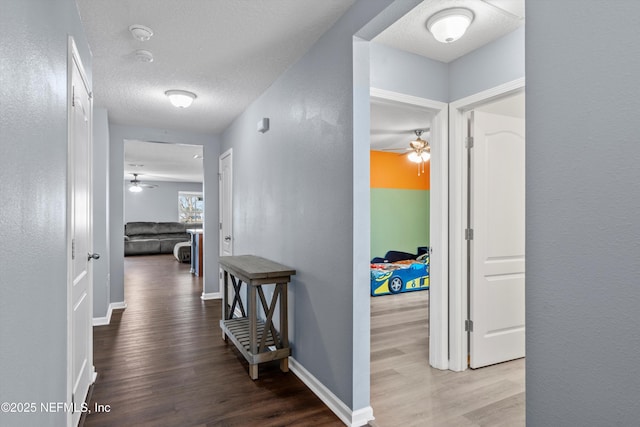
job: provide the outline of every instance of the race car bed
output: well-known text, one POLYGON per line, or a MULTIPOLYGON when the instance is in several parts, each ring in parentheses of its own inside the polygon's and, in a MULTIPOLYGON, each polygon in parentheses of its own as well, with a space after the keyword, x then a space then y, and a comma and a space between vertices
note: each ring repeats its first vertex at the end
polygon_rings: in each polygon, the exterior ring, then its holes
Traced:
POLYGON ((371 265, 371 277, 370 284, 372 296, 376 296, 401 293, 405 292, 429 289, 429 257, 427 253, 420 256, 416 259, 409 259, 392 262, 378 262, 385 259, 373 259, 371 265))

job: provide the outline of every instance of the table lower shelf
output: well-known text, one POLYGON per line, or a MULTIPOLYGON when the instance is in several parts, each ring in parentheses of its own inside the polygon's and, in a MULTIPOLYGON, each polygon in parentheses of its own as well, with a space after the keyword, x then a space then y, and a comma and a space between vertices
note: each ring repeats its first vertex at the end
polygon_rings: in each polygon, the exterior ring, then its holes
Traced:
MULTIPOLYGON (((271 331, 267 331, 266 350, 260 353, 254 354, 250 352, 250 334, 249 330, 250 324, 248 317, 220 320, 220 326, 225 334, 235 345, 245 358, 251 365, 274 360, 284 359, 291 355, 291 351, 289 347, 272 350, 268 348, 275 346, 276 341, 273 338, 271 331)), ((259 344, 261 338, 264 330, 264 322, 257 320, 257 344, 259 344)), ((278 342, 280 337, 276 337, 278 342)))

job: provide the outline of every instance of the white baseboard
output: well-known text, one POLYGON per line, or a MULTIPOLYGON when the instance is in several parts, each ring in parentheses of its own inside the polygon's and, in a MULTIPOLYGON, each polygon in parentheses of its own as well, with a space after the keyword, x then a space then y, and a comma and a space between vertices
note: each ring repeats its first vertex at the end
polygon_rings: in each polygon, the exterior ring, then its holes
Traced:
POLYGON ((201 299, 204 300, 209 300, 222 299, 222 296, 220 292, 210 293, 205 293, 203 292, 201 296, 201 299))
POLYGON ((345 425, 352 427, 360 427, 375 419, 373 415, 373 410, 371 406, 353 411, 316 378, 299 363, 293 357, 289 357, 289 368, 297 376, 332 410, 345 425))
POLYGON ((127 305, 124 301, 121 302, 111 303, 108 308, 107 315, 104 317, 93 318, 93 326, 100 326, 109 325, 111 318, 113 310, 120 309, 126 309, 127 305))

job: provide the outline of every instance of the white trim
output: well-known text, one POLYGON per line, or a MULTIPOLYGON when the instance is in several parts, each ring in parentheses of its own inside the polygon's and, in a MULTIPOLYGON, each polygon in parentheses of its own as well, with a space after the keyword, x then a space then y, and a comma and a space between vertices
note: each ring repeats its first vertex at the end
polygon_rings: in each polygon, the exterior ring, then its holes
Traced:
POLYGON ((108 307, 107 315, 104 317, 93 318, 93 326, 102 326, 109 325, 111 318, 113 310, 124 309, 127 307, 125 302, 119 302, 115 303, 111 303, 108 307))
POLYGON ((373 414, 373 410, 370 406, 353 411, 324 385, 298 362, 293 357, 289 357, 289 368, 302 382, 332 410, 345 425, 352 427, 357 427, 365 425, 370 421, 374 420, 373 414))
POLYGON ((463 231, 466 226, 467 196, 466 198, 467 160, 464 145, 467 112, 481 105, 523 90, 525 86, 525 78, 520 78, 515 80, 453 102, 449 106, 449 133, 450 137, 449 150, 450 159, 449 196, 450 203, 449 212, 450 235, 449 248, 450 267, 449 280, 449 319, 450 329, 449 334, 450 356, 449 370, 458 371, 463 371, 467 369, 467 335, 463 328, 467 313, 467 301, 468 297, 466 284, 467 268, 467 250, 464 238, 463 231))
POLYGON ((206 301, 207 300, 213 300, 220 299, 223 297, 222 296, 221 292, 207 293, 202 292, 201 299, 206 301))
POLYGON ((433 250, 430 262, 430 283, 437 286, 430 286, 429 307, 430 312, 429 363, 432 367, 445 370, 449 368, 449 326, 448 322, 449 304, 448 298, 449 268, 449 210, 448 189, 449 153, 448 104, 414 96, 371 87, 370 92, 371 98, 383 99, 432 109, 435 115, 432 125, 431 178, 431 188, 430 192, 431 200, 430 227, 431 231, 430 246, 433 250))

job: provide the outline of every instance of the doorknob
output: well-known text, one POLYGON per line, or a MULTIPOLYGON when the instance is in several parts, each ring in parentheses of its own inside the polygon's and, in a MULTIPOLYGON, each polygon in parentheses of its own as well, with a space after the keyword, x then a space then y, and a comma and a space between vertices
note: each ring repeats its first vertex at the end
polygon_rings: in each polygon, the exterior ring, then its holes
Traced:
POLYGON ((100 258, 100 254, 96 253, 88 253, 88 260, 92 260, 92 259, 96 260, 100 258))
POLYGON ((226 241, 231 241, 231 236, 225 236, 224 239, 226 241))

